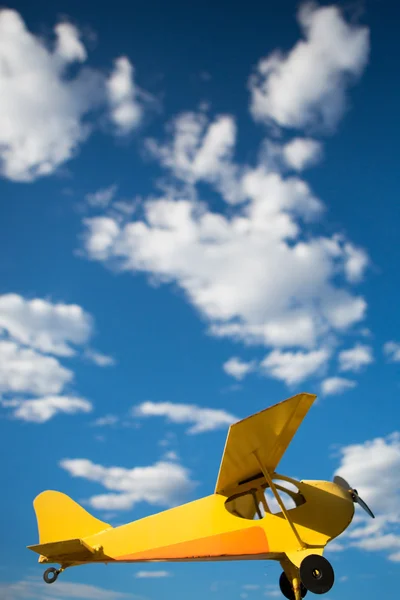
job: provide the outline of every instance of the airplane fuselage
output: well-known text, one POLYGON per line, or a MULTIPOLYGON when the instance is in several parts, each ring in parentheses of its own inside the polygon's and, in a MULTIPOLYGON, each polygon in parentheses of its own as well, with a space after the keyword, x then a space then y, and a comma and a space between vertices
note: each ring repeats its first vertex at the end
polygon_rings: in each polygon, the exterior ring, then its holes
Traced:
MULTIPOLYGON (((268 559, 299 550, 299 543, 283 513, 272 514, 267 512, 261 519, 247 519, 231 514, 226 507, 227 498, 218 493, 118 527, 109 529, 84 539, 85 543, 94 548, 102 548, 97 559, 102 562, 184 561, 203 560, 268 559)), ((303 504, 289 510, 290 517, 304 546, 324 547, 327 542, 341 534, 351 522, 354 512, 354 506, 342 489, 330 482, 315 481, 311 482, 298 482, 298 486, 305 500, 303 504)))

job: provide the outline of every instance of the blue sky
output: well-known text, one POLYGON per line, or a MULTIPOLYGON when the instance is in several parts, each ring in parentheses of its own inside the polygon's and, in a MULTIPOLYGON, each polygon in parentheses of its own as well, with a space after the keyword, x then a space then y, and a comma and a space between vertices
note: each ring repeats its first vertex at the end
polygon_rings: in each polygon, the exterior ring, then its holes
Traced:
POLYGON ((243 563, 92 567, 67 571, 51 589, 41 581, 42 567, 25 547, 38 541, 32 499, 44 489, 59 489, 79 501, 94 514, 117 525, 213 492, 228 424, 303 390, 319 396, 280 465, 280 471, 305 479, 331 479, 337 470, 348 478, 376 513, 376 521, 365 520, 358 510, 352 528, 326 552, 338 575, 330 600, 391 594, 400 561, 400 412, 398 408, 400 348, 399 327, 397 157, 399 86, 396 6, 389 2, 298 4, 293 2, 195 5, 179 2, 126 5, 118 0, 112 4, 66 2, 9 3, 0 14, 0 247, 0 416, 1 496, 0 591, 7 600, 63 598, 185 598, 254 599, 276 596, 280 567, 272 563, 243 563))

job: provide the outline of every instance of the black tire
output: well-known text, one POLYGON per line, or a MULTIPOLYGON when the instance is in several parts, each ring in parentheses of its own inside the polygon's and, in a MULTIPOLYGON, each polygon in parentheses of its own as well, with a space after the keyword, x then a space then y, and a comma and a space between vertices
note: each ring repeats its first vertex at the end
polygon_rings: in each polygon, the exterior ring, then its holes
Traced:
MULTIPOLYGON (((280 589, 283 595, 289 600, 295 600, 295 595, 291 583, 287 577, 285 572, 282 572, 280 577, 279 582, 280 589)), ((301 598, 303 598, 307 595, 307 590, 303 583, 300 583, 301 598)))
POLYGON ((59 574, 58 570, 54 568, 49 568, 44 572, 43 577, 44 581, 48 584, 54 583, 57 579, 59 574))
POLYGON ((332 587, 334 583, 334 571, 328 560, 319 555, 308 555, 302 562, 300 566, 300 578, 305 587, 311 592, 315 594, 323 594, 328 592, 332 587))

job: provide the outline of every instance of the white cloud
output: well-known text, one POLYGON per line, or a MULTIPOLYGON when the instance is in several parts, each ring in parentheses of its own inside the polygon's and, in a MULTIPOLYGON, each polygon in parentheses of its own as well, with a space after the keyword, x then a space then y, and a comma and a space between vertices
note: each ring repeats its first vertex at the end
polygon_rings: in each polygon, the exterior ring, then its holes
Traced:
POLYGON ((107 81, 107 88, 108 96, 111 108, 111 117, 116 126, 118 131, 122 134, 130 133, 139 123, 142 117, 142 108, 137 99, 137 90, 134 81, 134 68, 127 57, 123 56, 115 60, 114 69, 107 81))
POLYGON ((4 340, 0 340, 0 394, 10 393, 12 394, 31 393, 36 395, 49 394, 57 394, 61 392, 66 384, 73 379, 73 373, 68 369, 61 366, 57 359, 53 357, 43 355, 30 348, 25 348, 12 341, 4 340))
POLYGON ((171 574, 169 571, 161 570, 159 571, 138 571, 135 575, 136 578, 163 578, 171 576, 171 574))
POLYGON ((246 362, 242 361, 237 357, 232 357, 227 361, 223 364, 223 368, 226 373, 231 376, 240 381, 245 378, 244 377, 255 369, 255 365, 254 361, 250 362, 246 362))
POLYGON ((24 345, 28 345, 40 351, 61 356, 72 356, 75 352, 74 345, 79 345, 87 341, 92 332, 92 318, 80 306, 72 304, 68 305, 60 303, 54 304, 42 299, 27 300, 18 294, 5 294, 0 297, 0 331, 5 330, 12 339, 24 345))
POLYGON ((84 62, 87 58, 86 50, 79 38, 80 36, 78 29, 70 23, 65 22, 59 24, 54 28, 57 36, 56 54, 64 60, 68 62, 72 62, 77 61, 84 62))
POLYGON ((100 189, 93 193, 86 194, 85 199, 90 206, 98 208, 106 208, 114 198, 118 188, 117 184, 113 184, 108 187, 100 189))
MULTIPOLYGON (((38 423, 44 423, 59 414, 70 414, 87 413, 92 410, 92 403, 65 388, 74 380, 74 373, 60 364, 59 357, 70 357, 76 355, 91 337, 93 329, 92 317, 78 305, 56 304, 38 298, 30 300, 16 294, 0 295, 0 405, 11 410, 13 418, 38 423)), ((111 363, 111 358, 88 349, 80 354, 103 366, 111 363)))
POLYGON ((98 427, 111 426, 117 424, 119 421, 119 417, 118 417, 114 415, 107 415, 103 417, 100 417, 94 421, 93 425, 98 427))
POLYGON ((294 178, 284 180, 277 173, 267 174, 260 168, 247 173, 242 184, 250 201, 231 217, 209 211, 203 204, 182 200, 163 199, 146 201, 143 206, 145 216, 143 220, 134 220, 124 225, 109 217, 99 217, 85 220, 84 245, 88 258, 112 263, 124 271, 145 272, 160 282, 177 282, 185 292, 187 297, 210 322, 212 335, 226 336, 267 345, 311 347, 331 330, 341 332, 363 319, 366 307, 365 299, 353 295, 337 282, 345 267, 343 244, 338 238, 297 239, 301 231, 295 217, 308 220, 320 211, 320 203, 313 196, 305 183, 294 178))
POLYGON ((282 595, 281 591, 280 590, 276 585, 272 584, 268 584, 265 586, 265 590, 264 595, 268 597, 281 597, 282 595))
POLYGON ((400 362, 400 343, 392 341, 390 341, 384 344, 384 352, 388 358, 390 362, 400 362))
POLYGON ((251 591, 258 590, 260 589, 260 585, 256 584, 246 584, 242 586, 243 589, 251 591))
MULTIPOLYGON (((147 274, 152 283, 175 283, 207 323, 211 335, 292 352, 307 377, 319 370, 317 362, 326 363, 323 348, 335 347, 349 330, 365 318, 367 302, 351 289, 362 277, 368 263, 367 254, 341 235, 323 236, 315 225, 325 214, 325 207, 306 182, 296 175, 286 176, 288 163, 298 171, 315 162, 321 153, 320 143, 308 137, 295 139, 284 146, 276 144, 267 157, 260 156, 255 166, 234 163, 237 124, 231 115, 215 115, 212 120, 202 111, 178 114, 167 128, 167 139, 163 141, 147 140, 147 147, 171 176, 158 183, 159 194, 142 200, 140 210, 133 216, 122 219, 106 210, 104 215, 84 220, 83 246, 88 259, 104 262, 116 271, 147 274), (213 210, 199 198, 199 183, 208 185, 228 206, 226 211, 213 210)), ((355 65, 349 50, 356 50, 367 34, 345 24, 336 8, 302 11, 302 22, 310 21, 310 36, 305 45, 312 57, 319 48, 321 32, 331 25, 335 28, 323 48, 331 50, 334 58, 317 59, 320 70, 329 69, 329 79, 336 76, 335 89, 341 89, 343 71, 355 65), (336 48, 332 42, 344 36, 345 48, 336 48)), ((286 354, 282 351, 268 359, 280 362, 272 371, 285 381, 301 381, 301 375, 281 374, 286 354)), ((303 54, 299 45, 293 50, 296 56, 303 54)), ((321 100, 325 108, 329 103, 325 95, 321 100)), ((281 65, 287 73, 286 58, 281 65)))
POLYGON ((63 22, 55 26, 56 42, 54 49, 49 49, 50 44, 30 32, 17 11, 3 8, 0 12, 0 86, 2 90, 0 97, 0 173, 10 180, 28 182, 55 172, 61 165, 75 156, 80 146, 90 135, 98 120, 98 111, 109 110, 107 93, 109 89, 112 106, 112 117, 124 130, 137 125, 141 114, 136 101, 132 100, 132 83, 128 65, 125 58, 119 59, 116 65, 117 70, 109 80, 99 71, 80 64, 74 76, 67 71, 72 62, 86 63, 87 54, 76 26, 63 22))
POLYGON ((372 363, 373 361, 372 348, 368 346, 360 344, 356 344, 353 348, 340 352, 338 357, 339 363, 339 369, 346 372, 349 371, 358 372, 364 367, 372 363))
POLYGON ((94 217, 96 218, 84 219, 83 223, 90 229, 90 235, 85 237, 85 249, 90 257, 96 260, 104 260, 108 259, 113 251, 113 246, 120 234, 120 230, 118 222, 111 218, 107 217, 94 217))
POLYGON ((222 193, 227 201, 234 203, 244 199, 237 184, 237 170, 231 161, 236 140, 236 123, 231 115, 219 115, 211 124, 203 113, 188 112, 180 115, 170 124, 168 129, 172 134, 172 140, 168 144, 160 145, 153 139, 147 140, 147 146, 151 153, 159 159, 162 165, 170 169, 177 178, 189 184, 204 181, 215 184, 222 193))
POLYGON ((347 23, 336 6, 319 7, 311 3, 306 3, 299 9, 298 20, 305 38, 299 41, 287 55, 277 51, 259 62, 256 73, 250 78, 251 102, 251 112, 256 121, 273 122, 281 126, 299 128, 316 127, 330 130, 335 126, 345 110, 347 89, 351 81, 361 75, 367 63, 369 48, 369 33, 367 28, 347 23))
POLYGON ((0 98, 0 148, 1 170, 4 176, 14 181, 30 181, 53 172, 59 165, 73 157, 80 143, 84 141, 90 131, 82 122, 82 118, 88 111, 93 102, 91 97, 99 85, 94 72, 87 72, 84 79, 82 75, 69 81, 64 80, 65 61, 77 57, 77 45, 73 51, 71 31, 67 34, 64 26, 59 29, 57 48, 54 54, 50 53, 42 41, 34 36, 27 30, 23 21, 17 11, 5 9, 0 12, 0 56, 3 66, 0 76, 0 84, 3 91, 0 98))
POLYGON ((23 600, 27 599, 38 600, 103 600, 117 600, 125 598, 134 598, 138 599, 139 597, 131 594, 105 589, 97 586, 85 584, 68 582, 59 580, 52 588, 43 585, 43 581, 35 577, 29 577, 18 582, 9 584, 0 584, 0 594, 3 600, 23 600), (1 595, 4 590, 5 596, 1 595))
POLYGON ((334 541, 333 541, 329 543, 326 549, 329 552, 340 552, 346 549, 346 548, 342 543, 334 541))
POLYGON ((359 494, 367 503, 376 516, 374 520, 364 514, 361 509, 357 509, 354 525, 344 534, 346 547, 355 547, 368 551, 389 551, 388 558, 393 561, 398 560, 400 541, 399 529, 400 525, 400 433, 396 432, 384 438, 376 438, 362 443, 346 446, 341 449, 341 462, 337 473, 346 479, 353 487, 357 489, 359 494))
POLYGON ((357 248, 350 243, 345 243, 344 247, 345 257, 345 271, 348 281, 356 283, 360 281, 362 278, 366 269, 369 264, 369 259, 367 254, 362 248, 357 248))
POLYGON ((92 404, 88 401, 81 398, 65 396, 46 396, 46 397, 29 400, 20 400, 16 399, 7 401, 0 401, 4 407, 13 408, 13 416, 17 419, 37 423, 43 423, 51 419, 58 414, 68 414, 87 413, 92 410, 92 404))
POLYGON ((102 367, 114 366, 116 363, 115 359, 112 357, 90 349, 85 350, 85 357, 91 361, 97 366, 102 367))
POLYGON ((133 416, 142 417, 166 417, 170 422, 182 424, 183 423, 190 423, 194 424, 187 430, 187 434, 196 434, 227 427, 238 420, 238 418, 224 410, 212 409, 199 407, 195 405, 183 404, 176 404, 168 402, 155 403, 153 402, 145 402, 133 408, 132 412, 133 416))
POLYGON ((165 453, 163 458, 166 460, 171 461, 177 460, 179 459, 178 454, 174 451, 169 451, 165 453))
POLYGON ((321 385, 323 395, 334 395, 341 394, 346 391, 355 387, 357 382, 344 378, 338 377, 332 377, 324 380, 321 385))
POLYGON ((128 510, 141 501, 154 505, 171 506, 178 504, 194 489, 195 483, 191 481, 189 471, 175 462, 161 461, 151 466, 128 469, 121 467, 105 467, 94 463, 86 459, 63 459, 59 465, 75 477, 80 477, 102 485, 111 492, 91 497, 89 502, 92 507, 103 510, 128 510))
POLYGON ((314 350, 316 351, 304 352, 300 351, 296 352, 283 352, 279 350, 272 351, 261 363, 261 369, 268 375, 272 377, 283 381, 289 385, 297 384, 314 375, 320 372, 325 366, 330 357, 329 351, 325 349, 314 350))
POLYGON ((321 143, 315 140, 306 138, 295 138, 289 142, 283 147, 282 151, 284 159, 287 165, 297 171, 301 171, 318 163, 322 158, 322 147, 321 143))

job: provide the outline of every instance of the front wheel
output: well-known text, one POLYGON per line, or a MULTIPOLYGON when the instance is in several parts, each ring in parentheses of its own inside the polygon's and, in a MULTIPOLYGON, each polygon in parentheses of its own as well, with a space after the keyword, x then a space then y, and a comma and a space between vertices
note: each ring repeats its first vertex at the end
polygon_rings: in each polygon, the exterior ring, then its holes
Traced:
POLYGON ((311 592, 315 594, 323 594, 328 592, 332 587, 334 583, 334 572, 332 567, 328 560, 319 555, 309 555, 301 562, 300 569, 300 578, 305 587, 311 592))

